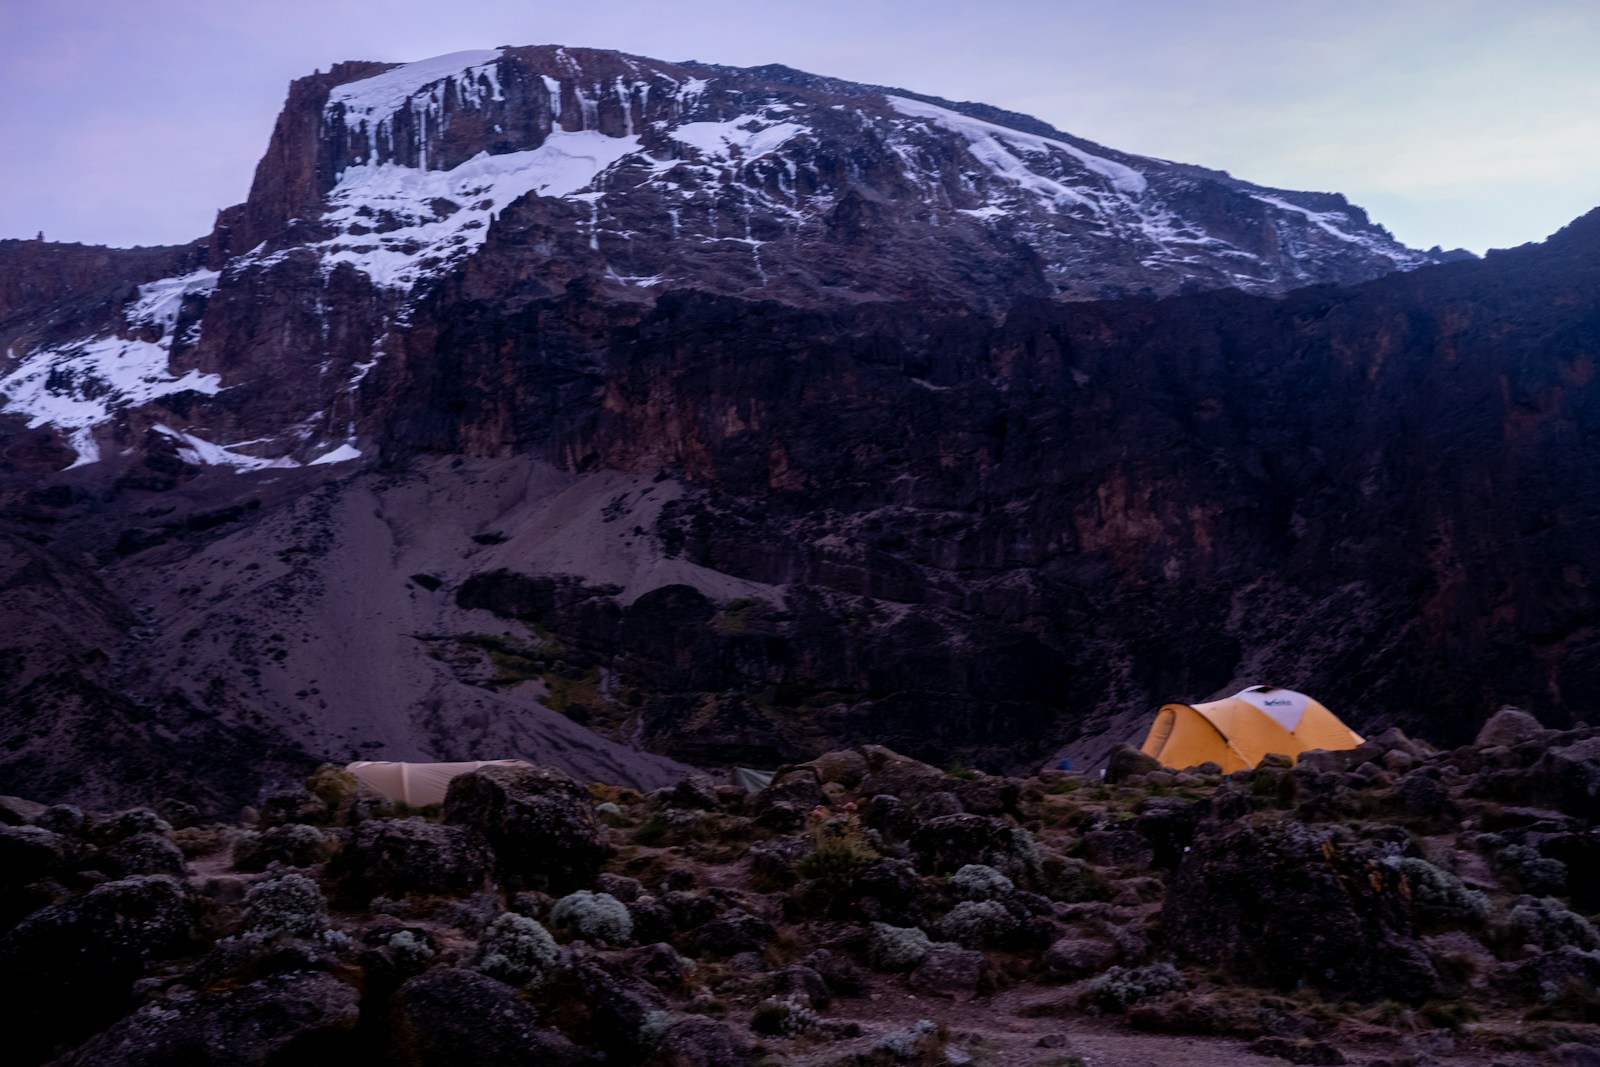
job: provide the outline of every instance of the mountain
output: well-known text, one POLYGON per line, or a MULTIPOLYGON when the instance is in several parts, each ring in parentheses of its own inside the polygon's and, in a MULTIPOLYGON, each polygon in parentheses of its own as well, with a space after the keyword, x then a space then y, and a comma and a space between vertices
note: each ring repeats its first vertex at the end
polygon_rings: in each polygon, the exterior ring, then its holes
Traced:
POLYGON ((55 284, 0 284, 0 341, 11 354, 0 380, 7 410, 67 430, 80 461, 132 443, 150 427, 209 462, 245 467, 354 457, 372 437, 367 377, 407 345, 417 308, 440 286, 459 286, 471 298, 536 300, 581 283, 611 302, 647 306, 662 293, 683 288, 812 308, 889 301, 999 312, 1020 296, 1096 299, 1228 288, 1271 295, 1311 283, 1363 281, 1439 257, 1406 248, 1339 195, 1262 188, 1211 170, 1112 151, 1022 115, 787 70, 667 63, 611 52, 541 46, 464 52, 401 66, 350 62, 293 83, 246 203, 220 212, 213 234, 185 250, 134 254, 8 242, 0 249, 0 276, 19 279, 41 269, 55 284), (106 290, 84 260, 123 263, 122 288, 106 290))
POLYGON ((1543 245, 1437 266, 1395 244, 1340 199, 1260 189, 1208 171, 1111 152, 1013 115, 768 68, 746 71, 551 48, 496 50, 399 67, 352 63, 295 83, 249 199, 192 246, 124 251, 0 242, 0 624, 0 792, 130 802, 168 790, 209 811, 248 804, 264 785, 324 759, 525 756, 587 776, 653 787, 693 764, 778 763, 872 741, 942 764, 1024 768, 1063 750, 1092 761, 1129 736, 1157 703, 1268 682, 1310 690, 1360 730, 1395 724, 1444 744, 1465 738, 1503 701, 1562 724, 1583 717, 1597 674, 1593 365, 1600 341, 1600 216, 1586 216, 1543 245), (1148 245, 1158 214, 1186 204, 1188 229, 1215 238, 1183 264, 1148 245), (1247 232, 1262 235, 1252 269, 1226 277, 1247 232))

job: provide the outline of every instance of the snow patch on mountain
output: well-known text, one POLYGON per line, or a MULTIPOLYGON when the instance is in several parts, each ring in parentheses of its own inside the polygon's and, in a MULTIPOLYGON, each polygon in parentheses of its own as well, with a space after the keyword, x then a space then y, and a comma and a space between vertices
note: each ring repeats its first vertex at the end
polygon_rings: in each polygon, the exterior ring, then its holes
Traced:
MULTIPOLYGON (((900 114, 933 122, 966 138, 974 155, 1001 176, 1025 186, 1031 185, 1046 195, 1055 194, 1065 187, 1032 170, 1029 160, 1049 159, 1059 153, 1070 157, 1087 170, 1103 179, 1114 189, 1125 196, 1140 197, 1149 186, 1146 177, 1134 168, 1087 152, 1067 142, 1022 132, 922 101, 891 95, 888 102, 900 114)), ((1081 200, 1081 194, 1072 191, 1071 196, 1081 200)))
POLYGON ((698 152, 701 157, 711 160, 748 161, 774 152, 796 137, 812 132, 809 127, 793 122, 773 122, 760 115, 746 115, 721 122, 706 121, 682 123, 671 130, 672 139, 698 152))
POLYGON ((325 113, 330 119, 341 119, 348 129, 366 141, 370 152, 374 150, 381 132, 392 127, 394 117, 404 109, 411 109, 421 117, 441 110, 444 94, 452 89, 461 96, 460 103, 474 107, 486 99, 503 99, 495 65, 501 49, 461 51, 406 64, 361 80, 335 87, 330 93, 325 113))
POLYGON ((123 314, 129 337, 104 336, 39 348, 26 354, 0 378, 0 411, 30 416, 29 427, 49 424, 72 432, 69 439, 79 456, 73 467, 99 459, 91 428, 110 419, 114 411, 187 390, 213 395, 222 389, 220 376, 191 370, 179 377, 170 373, 169 358, 178 317, 185 296, 209 294, 216 286, 219 272, 203 270, 141 285, 138 297, 123 314))
POLYGON ((432 171, 389 163, 348 168, 331 194, 325 220, 339 229, 340 235, 319 245, 329 267, 345 261, 368 275, 378 286, 406 290, 423 277, 447 268, 481 245, 494 214, 528 192, 563 198, 587 188, 601 173, 640 148, 638 137, 610 137, 595 131, 570 132, 556 129, 537 150, 496 155, 483 152, 450 171, 432 171))

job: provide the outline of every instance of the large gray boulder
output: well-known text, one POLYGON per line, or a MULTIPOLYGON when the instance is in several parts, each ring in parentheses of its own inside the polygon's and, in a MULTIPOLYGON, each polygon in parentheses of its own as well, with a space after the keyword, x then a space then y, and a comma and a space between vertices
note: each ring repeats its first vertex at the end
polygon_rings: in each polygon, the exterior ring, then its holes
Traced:
POLYGON ((1188 959, 1222 969, 1240 981, 1288 990, 1306 984, 1333 994, 1361 998, 1383 996, 1416 1004, 1434 994, 1439 982, 1411 927, 1405 881, 1388 853, 1366 843, 1340 839, 1330 830, 1287 821, 1273 824, 1220 827, 1196 839, 1172 878, 1162 906, 1161 921, 1171 947, 1188 959))
POLYGON ((436 967, 402 984, 391 1001, 391 1062, 398 1067, 454 1067, 463 1063, 481 1067, 572 1067, 592 1060, 554 1029, 541 1026, 535 1009, 516 988, 471 970, 453 967, 436 967))
POLYGON ((1477 748, 1512 747, 1525 742, 1538 740, 1548 733, 1535 717, 1524 710, 1509 706, 1503 706, 1481 728, 1474 741, 1477 748))
POLYGON ((364 901, 376 895, 399 897, 411 892, 455 896, 480 889, 493 859, 478 832, 466 826, 436 824, 415 817, 404 819, 376 819, 361 823, 342 852, 329 865, 328 875, 339 882, 342 895, 364 901))
POLYGON ((240 987, 153 1002, 114 1025, 59 1062, 65 1067, 212 1067, 265 1067, 291 1046, 304 1047, 315 1041, 326 1047, 352 1035, 359 1017, 359 994, 355 988, 324 973, 268 975, 240 987))
POLYGON ((444 803, 444 822, 469 827, 481 834, 493 850, 501 877, 512 883, 560 895, 592 886, 611 848, 585 788, 561 771, 552 768, 524 766, 492 766, 453 779, 444 803))

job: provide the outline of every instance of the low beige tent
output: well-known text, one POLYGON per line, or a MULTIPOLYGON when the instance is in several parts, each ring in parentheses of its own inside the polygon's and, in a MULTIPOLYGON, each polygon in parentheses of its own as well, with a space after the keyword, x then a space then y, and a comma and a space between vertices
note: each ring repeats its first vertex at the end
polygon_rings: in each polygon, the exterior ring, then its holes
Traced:
POLYGON ((486 766, 513 766, 526 765, 525 760, 500 760, 439 763, 417 763, 378 761, 358 761, 348 764, 347 769, 360 781, 392 800, 416 807, 442 803, 452 779, 486 766))
POLYGON ((1279 753, 1293 757, 1312 749, 1336 750, 1356 747, 1364 741, 1318 701, 1295 691, 1267 686, 1253 686, 1222 700, 1193 705, 1173 703, 1161 706, 1141 749, 1169 768, 1181 769, 1210 761, 1219 764, 1224 772, 1253 767, 1268 753, 1279 753))

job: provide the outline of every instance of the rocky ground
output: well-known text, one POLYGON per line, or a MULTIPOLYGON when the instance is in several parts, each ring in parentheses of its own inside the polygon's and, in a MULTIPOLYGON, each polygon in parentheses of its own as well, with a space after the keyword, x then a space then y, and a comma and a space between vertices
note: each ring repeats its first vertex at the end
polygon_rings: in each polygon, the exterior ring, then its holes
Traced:
POLYGON ((1102 781, 1059 771, 1024 780, 929 766, 873 745, 787 768, 756 795, 696 777, 648 794, 576 780, 548 768, 488 768, 456 780, 441 810, 400 811, 332 766, 267 799, 246 825, 200 824, 183 804, 102 814, 8 798, 0 803, 0 992, 12 1020, 12 1062, 74 1064, 650 1064, 654 1065, 1157 1064, 1600 1064, 1600 844, 1600 729, 1547 730, 1522 712, 1503 710, 1469 746, 1442 752, 1393 730, 1349 752, 1317 752, 1222 776, 1214 765, 1172 773, 1123 748, 1102 781))

